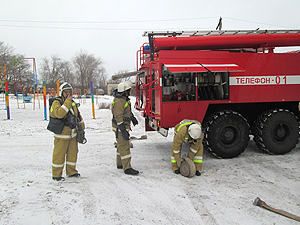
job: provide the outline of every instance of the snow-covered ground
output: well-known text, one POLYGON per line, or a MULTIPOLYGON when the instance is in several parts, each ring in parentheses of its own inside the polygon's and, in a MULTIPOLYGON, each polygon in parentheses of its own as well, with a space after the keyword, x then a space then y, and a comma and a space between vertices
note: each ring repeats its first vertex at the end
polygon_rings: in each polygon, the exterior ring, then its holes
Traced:
MULTIPOLYGON (((92 108, 90 98, 80 105, 80 110, 86 124, 86 136, 88 140, 87 144, 79 146, 80 150, 77 167, 82 176, 81 178, 67 178, 63 183, 51 180, 51 163, 53 144, 53 136, 46 128, 48 121, 44 121, 44 112, 42 102, 33 109, 33 103, 26 103, 26 109, 18 109, 16 100, 11 98, 10 103, 11 120, 7 120, 2 98, 0 108, 0 224, 107 224, 234 224, 300 224, 295 221, 253 205, 253 201, 257 196, 274 208, 282 209, 296 215, 300 213, 300 145, 290 153, 282 156, 273 156, 262 153, 251 140, 246 150, 240 157, 232 159, 217 159, 204 151, 204 171, 200 177, 187 178, 173 173, 171 169, 170 157, 173 135, 173 128, 166 139, 156 132, 145 132, 143 119, 138 111, 133 110, 139 121, 139 125, 134 127, 131 135, 138 137, 147 133, 148 140, 133 140, 132 159, 132 167, 140 171, 139 176, 129 176, 116 168, 115 160, 114 135, 111 129, 111 113, 109 109, 100 109, 96 106, 96 119, 92 119, 92 108)), ((112 98, 108 96, 101 96, 97 102, 111 102, 112 98)), ((183 150, 188 150, 186 145, 183 150)))

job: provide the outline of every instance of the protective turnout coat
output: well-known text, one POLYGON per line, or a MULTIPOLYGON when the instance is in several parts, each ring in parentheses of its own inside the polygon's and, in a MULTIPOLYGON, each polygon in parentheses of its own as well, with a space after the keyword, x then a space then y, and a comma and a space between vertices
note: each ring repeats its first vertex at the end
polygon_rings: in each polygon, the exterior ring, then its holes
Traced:
POLYGON ((203 132, 200 138, 196 140, 192 139, 188 133, 188 128, 191 124, 196 123, 200 125, 201 126, 200 122, 199 122, 195 120, 191 120, 185 119, 175 126, 174 131, 174 136, 173 143, 171 151, 171 156, 172 168, 173 170, 177 170, 179 169, 177 163, 177 161, 181 160, 181 152, 182 144, 185 143, 189 144, 190 148, 189 149, 188 156, 194 161, 196 168, 197 171, 202 171, 203 144, 202 143, 204 136, 203 132))
MULTIPOLYGON (((76 139, 77 134, 76 132, 76 128, 71 129, 66 122, 65 126, 60 134, 54 134, 54 145, 52 161, 52 173, 53 177, 61 177, 65 161, 66 159, 66 175, 70 176, 77 173, 76 166, 78 150, 78 143, 76 139)), ((67 121, 67 118, 70 113, 75 114, 76 116, 80 115, 75 102, 68 100, 63 101, 61 97, 57 97, 59 98, 53 102, 50 111, 50 117, 61 119, 64 118, 64 121, 67 121)), ((80 117, 80 123, 83 129, 85 129, 85 125, 81 116, 80 117)))
MULTIPOLYGON (((66 100, 63 102, 62 98, 58 97, 58 100, 55 100, 52 105, 50 109, 50 117, 61 119, 65 118, 66 120, 68 112, 69 113, 71 113, 72 110, 77 117, 79 114, 76 103, 72 101, 66 100), (61 103, 62 101, 62 105, 61 103)), ((76 128, 71 129, 70 127, 65 125, 63 129, 61 134, 54 134, 54 137, 68 140, 72 138, 76 137, 76 128)), ((85 129, 85 125, 81 116, 80 114, 80 125, 81 123, 83 129, 85 129)))
POLYGON ((117 127, 121 124, 124 123, 126 129, 129 133, 130 129, 131 115, 132 113, 131 108, 131 104, 129 98, 125 96, 121 96, 119 97, 115 97, 112 103, 112 109, 111 107, 113 117, 112 122, 112 130, 115 132, 117 144, 117 150, 116 163, 118 168, 123 168, 124 171, 131 168, 131 159, 130 144, 129 140, 126 140, 123 138, 121 130, 117 127))
POLYGON ((117 126, 124 122, 126 129, 126 130, 130 131, 131 113, 132 113, 131 108, 131 103, 129 99, 125 96, 121 96, 123 97, 115 97, 112 103, 112 109, 113 119, 112 123, 113 131, 115 131, 117 130, 117 126))

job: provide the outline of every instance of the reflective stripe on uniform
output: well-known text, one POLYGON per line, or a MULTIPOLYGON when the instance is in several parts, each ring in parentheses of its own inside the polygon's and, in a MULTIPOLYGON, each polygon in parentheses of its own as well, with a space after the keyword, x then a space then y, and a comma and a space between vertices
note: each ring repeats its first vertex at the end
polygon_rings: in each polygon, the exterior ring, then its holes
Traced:
POLYGON ((172 163, 176 163, 177 162, 175 158, 176 157, 171 156, 171 161, 172 163))
POLYGON ((195 123, 193 124, 198 124, 201 128, 201 124, 197 121, 189 120, 191 121, 185 120, 180 122, 185 122, 179 126, 177 130, 177 133, 179 131, 181 127, 195 123))
MULTIPOLYGON (((130 104, 130 100, 129 100, 125 103, 124 108, 125 108, 130 104)), ((112 102, 112 106, 114 106, 114 99, 112 102)))
POLYGON ((64 166, 64 164, 52 164, 53 167, 59 168, 64 166))
POLYGON ((69 110, 65 105, 64 105, 61 106, 68 114, 69 110))
MULTIPOLYGON (((116 132, 117 128, 113 127, 112 126, 112 131, 116 132)), ((127 129, 125 130, 129 132, 130 130, 131 129, 127 129)), ((123 132, 119 129, 118 130, 119 132, 123 132)), ((119 123, 122 124, 124 122, 119 123)))
POLYGON ((53 137, 60 138, 64 139, 73 138, 77 136, 77 132, 76 134, 75 129, 72 129, 72 134, 71 135, 67 135, 55 134, 56 133, 52 134, 55 136, 53 137))
POLYGON ((67 161, 66 163, 67 165, 76 166, 76 163, 70 162, 67 161))
POLYGON ((193 162, 197 163, 201 163, 204 161, 202 159, 204 158, 201 156, 195 156, 193 160, 193 162))
POLYGON ((177 132, 181 129, 181 127, 191 124, 192 123, 186 123, 182 124, 178 127, 177 132))
POLYGON ((65 139, 72 138, 76 137, 77 135, 77 133, 70 135, 66 135, 54 134, 54 137, 59 138, 65 139))
POLYGON ((122 156, 121 159, 122 160, 129 158, 131 158, 131 154, 127 154, 129 155, 122 156))
POLYGON ((201 125, 202 124, 198 121, 194 120, 184 120, 180 122, 181 124, 188 123, 194 123, 199 125, 200 127, 201 125))
POLYGON ((180 150, 176 150, 176 152, 174 149, 173 153, 176 154, 180 153, 180 150))
POLYGON ((189 149, 194 153, 197 153, 198 151, 192 148, 189 149))
POLYGON ((124 108, 125 108, 130 104, 130 100, 129 100, 125 103, 124 108))

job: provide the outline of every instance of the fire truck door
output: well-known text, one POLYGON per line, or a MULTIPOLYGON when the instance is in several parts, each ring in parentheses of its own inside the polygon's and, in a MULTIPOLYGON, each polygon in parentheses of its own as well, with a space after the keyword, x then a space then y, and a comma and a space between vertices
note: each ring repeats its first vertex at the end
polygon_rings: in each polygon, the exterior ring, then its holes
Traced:
POLYGON ((163 112, 162 116, 163 126, 168 127, 173 127, 182 120, 185 119, 197 119, 196 105, 195 101, 174 101, 172 102, 167 102, 163 104, 163 112))

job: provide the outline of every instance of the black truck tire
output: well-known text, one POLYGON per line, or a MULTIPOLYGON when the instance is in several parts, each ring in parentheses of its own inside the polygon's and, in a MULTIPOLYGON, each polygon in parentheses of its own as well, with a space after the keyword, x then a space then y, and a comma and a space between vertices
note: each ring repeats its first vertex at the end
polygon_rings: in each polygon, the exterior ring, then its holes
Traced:
POLYGON ((258 147, 262 150, 270 154, 274 154, 278 155, 285 154, 289 152, 296 147, 297 142, 298 144, 299 132, 299 126, 297 117, 291 112, 287 110, 283 109, 274 109, 263 113, 259 116, 255 122, 256 130, 254 139, 258 147))
POLYGON ((239 156, 244 151, 248 144, 249 140, 249 136, 250 132, 249 125, 244 117, 240 114, 233 111, 227 110, 225 111, 217 112, 212 115, 205 124, 205 139, 204 143, 208 151, 212 153, 215 156, 221 158, 231 158, 239 156))

